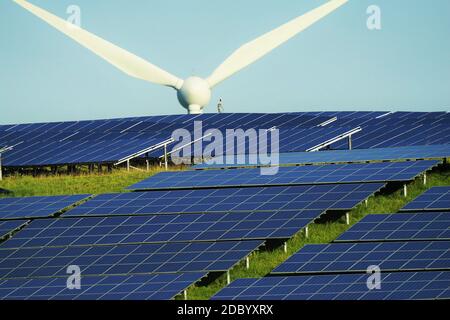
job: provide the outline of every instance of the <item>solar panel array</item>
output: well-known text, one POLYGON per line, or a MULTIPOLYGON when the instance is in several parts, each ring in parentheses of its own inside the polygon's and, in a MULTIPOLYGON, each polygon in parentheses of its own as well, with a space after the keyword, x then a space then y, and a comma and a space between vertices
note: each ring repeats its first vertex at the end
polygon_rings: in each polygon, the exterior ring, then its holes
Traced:
MULTIPOLYGON (((280 152, 294 152, 303 151, 351 129, 361 126, 362 130, 353 137, 353 147, 357 149, 446 144, 450 141, 450 115, 446 113, 414 113, 398 112, 394 113, 378 112, 314 112, 308 113, 252 114, 222 114, 186 115, 128 118, 122 119, 70 122, 5 125, 0 125, 0 141, 9 146, 14 146, 13 150, 4 154, 4 165, 15 167, 60 165, 87 163, 112 163, 124 157, 168 139, 175 129, 185 129, 192 133, 194 132, 194 121, 202 121, 204 131, 213 128, 225 133, 226 129, 249 129, 264 130, 277 127, 280 131, 280 152), (337 120, 325 126, 324 125, 336 116, 337 120)), ((342 141, 334 144, 331 148, 347 149, 347 141, 342 141)), ((253 141, 240 143, 248 146, 253 141)), ((155 152, 155 157, 161 153, 155 152)), ((233 151, 237 151, 237 144, 233 151)))
POLYGON ((106 246, 55 247, 12 249, 0 250, 0 279, 50 277, 67 276, 67 267, 73 265, 79 266, 84 276, 148 274, 155 273, 216 272, 224 272, 231 268, 253 251, 263 245, 263 241, 228 241, 226 242, 176 243, 156 244, 145 244, 106 246))
POLYGON ((438 241, 434 242, 391 242, 381 243, 377 242, 365 243, 340 243, 324 245, 307 245, 276 268, 271 274, 279 274, 326 273, 366 272, 369 266, 376 265, 380 267, 384 272, 389 271, 409 271, 450 269, 450 241, 438 241))
POLYGON ((349 210, 382 188, 385 184, 373 183, 365 184, 318 185, 308 186, 272 187, 233 188, 221 189, 158 191, 100 195, 65 213, 64 216, 105 215, 144 214, 189 213, 214 212, 292 210, 349 210))
POLYGON ((276 167, 273 175, 262 175, 260 169, 206 170, 167 172, 161 172, 128 188, 132 190, 139 190, 152 189, 157 190, 166 189, 232 186, 262 186, 285 185, 320 184, 341 183, 377 182, 400 181, 407 181, 412 180, 420 174, 431 169, 439 163, 438 161, 417 161, 415 162, 402 162, 359 164, 325 165, 292 167, 276 167))
POLYGON ((145 243, 194 242, 211 241, 289 239, 321 215, 324 211, 316 210, 306 211, 274 211, 246 213, 224 213, 140 216, 131 216, 76 218, 41 220, 34 221, 24 230, 11 239, 1 244, 0 248, 23 248, 63 246, 98 245, 145 243))
MULTIPOLYGON (((265 240, 290 238, 327 210, 349 210, 382 188, 387 181, 407 181, 436 165, 437 161, 280 168, 279 175, 259 177, 260 169, 207 172, 198 171, 164 174, 151 180, 152 185, 142 188, 175 189, 136 193, 100 195, 67 211, 59 218, 51 217, 89 196, 49 197, 0 200, 0 232, 8 233, 21 227, 27 217, 33 221, 0 245, 0 299, 170 299, 210 272, 225 272, 265 244, 265 240), (66 290, 67 268, 70 264, 79 266, 82 272, 82 290, 66 290)), ((349 113, 229 114, 189 116, 169 116, 76 122, 0 126, 0 140, 15 148, 4 155, 5 165, 15 167, 92 163, 112 163, 130 154, 169 138, 174 130, 185 128, 192 133, 194 121, 203 121, 203 130, 217 128, 223 132, 229 128, 259 129, 267 134, 274 128, 280 129, 280 152, 303 151, 356 127, 364 130, 353 137, 353 147, 358 148, 448 144, 450 133, 448 113, 349 113)), ((321 246, 307 246, 275 270, 273 274, 287 273, 358 272, 367 270, 363 263, 375 261, 386 271, 439 270, 449 268, 449 242, 439 233, 434 242, 340 243, 321 246)), ((445 273, 428 280, 427 287, 419 274, 417 279, 408 278, 415 286, 417 296, 442 297, 445 273)), ((235 153, 241 147, 259 146, 258 141, 251 137, 217 153, 228 151, 235 153)), ((407 295, 396 279, 392 278, 393 296, 403 297, 407 295)), ((334 144, 332 148, 347 148, 345 140, 334 144)), ((318 278, 314 282, 322 284, 322 290, 329 287, 329 283, 318 278)), ((354 288, 347 277, 345 284, 354 288)), ((429 226, 420 225, 422 233, 429 226)), ((281 293, 285 288, 269 295, 281 293)), ((411 153, 426 152, 422 149, 411 153)))
POLYGON ((444 187, 435 187, 431 188, 401 209, 401 211, 441 211, 450 210, 450 187, 444 187))
POLYGON ((11 221, 0 221, 0 239, 6 236, 12 232, 16 230, 28 222, 25 220, 13 220, 11 221))
POLYGON ((403 272, 389 273, 383 272, 381 289, 375 290, 368 290, 367 284, 368 274, 349 274, 281 277, 273 277, 257 279, 238 279, 217 293, 212 299, 217 300, 407 300, 450 299, 450 272, 403 272))
POLYGON ((351 242, 374 241, 403 241, 426 240, 450 240, 450 213, 416 213, 394 214, 376 214, 368 215, 337 238, 334 242, 351 242))
POLYGON ((76 203, 89 197, 91 195, 73 195, 71 196, 54 196, 34 197, 12 198, 0 198, 0 220, 22 218, 28 218, 47 217, 57 213, 64 209, 73 205, 76 203))
MULTIPOLYGON (((341 150, 330 150, 319 152, 293 152, 276 154, 272 154, 269 160, 273 159, 277 159, 277 164, 282 165, 294 165, 343 163, 353 163, 375 161, 419 160, 424 159, 440 159, 450 157, 450 144, 444 145, 430 145, 406 147, 395 147, 387 148, 365 149, 341 150)), ((195 165, 193 168, 198 170, 205 169, 261 166, 274 165, 266 160, 262 161, 260 157, 249 156, 250 155, 229 155, 222 157, 215 157, 202 164, 195 165)))
POLYGON ((77 290, 69 290, 67 287, 67 277, 53 278, 27 279, 0 280, 0 300, 168 300, 172 299, 185 289, 206 275, 202 273, 182 273, 180 274, 164 274, 138 275, 90 277, 82 277, 81 282, 81 288, 77 290))

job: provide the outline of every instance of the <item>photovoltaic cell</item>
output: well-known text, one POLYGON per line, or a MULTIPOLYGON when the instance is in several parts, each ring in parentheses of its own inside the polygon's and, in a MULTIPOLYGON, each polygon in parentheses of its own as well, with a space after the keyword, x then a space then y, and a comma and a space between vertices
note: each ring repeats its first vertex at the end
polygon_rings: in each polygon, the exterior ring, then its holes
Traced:
POLYGON ((375 241, 401 241, 424 240, 450 240, 450 213, 419 213, 415 214, 411 213, 399 214, 376 214, 368 215, 340 236, 335 242, 352 242, 375 241))
POLYGON ((325 210, 329 209, 342 210, 349 210, 382 188, 385 184, 373 183, 365 184, 345 184, 306 186, 237 188, 217 189, 158 191, 100 195, 65 213, 64 216, 105 215, 138 214, 192 213, 199 212, 261 211, 286 210, 325 210))
POLYGON ((434 187, 428 190, 413 201, 406 205, 401 211, 433 211, 450 210, 450 186, 445 186, 443 187, 434 187))
POLYGON ((348 274, 280 277, 272 277, 256 279, 238 279, 217 293, 211 300, 427 300, 450 299, 450 272, 398 272, 394 273, 383 273, 381 290, 369 290, 367 286, 368 274, 348 274))
POLYGON ((450 269, 450 241, 440 241, 438 242, 409 242, 355 243, 340 243, 325 245, 307 245, 275 269, 271 274, 284 274, 295 273, 299 274, 310 273, 309 274, 331 272, 337 273, 352 272, 366 272, 368 267, 374 265, 379 266, 384 272, 391 271, 409 271, 450 269))
POLYGON ((199 188, 225 186, 263 186, 317 184, 344 183, 377 182, 400 181, 407 181, 412 180, 420 174, 431 169, 440 162, 432 160, 430 161, 400 162, 355 164, 278 167, 270 168, 278 172, 273 175, 262 175, 260 168, 222 170, 199 170, 168 172, 161 172, 128 188, 132 190, 154 190, 188 188, 199 188))
POLYGON ((67 266, 76 265, 80 267, 82 275, 86 276, 111 275, 130 275, 160 273, 209 272, 223 272, 229 269, 262 245, 263 241, 231 241, 225 242, 174 243, 166 244, 147 244, 112 246, 98 246, 43 248, 0 250, 0 278, 29 278, 67 276, 67 266))
POLYGON ((67 277, 53 278, 25 279, 0 280, 0 300, 170 300, 179 294, 184 290, 206 275, 203 273, 182 273, 180 274, 127 275, 125 276, 100 276, 82 277, 81 281, 82 285, 80 290, 71 290, 67 289, 67 277))
POLYGON ((0 221, 0 239, 11 233, 13 231, 19 228, 28 222, 25 220, 13 220, 11 221, 0 221))
POLYGON ((148 243, 181 242, 218 241, 241 240, 277 239, 287 239, 293 236, 321 215, 324 211, 316 210, 307 211, 282 211, 227 213, 193 214, 176 214, 144 216, 124 216, 52 219, 36 220, 12 238, 1 244, 0 248, 23 248, 61 246, 96 245, 117 244, 148 243))
MULTIPOLYGON (((431 145, 404 147, 381 148, 369 149, 337 150, 330 150, 319 152, 297 152, 281 153, 277 155, 278 159, 278 164, 282 165, 297 164, 340 163, 350 163, 374 161, 412 160, 429 159, 442 159, 450 156, 450 144, 445 145, 431 145)), ((219 157, 211 159, 209 163, 195 165, 193 169, 233 168, 234 167, 260 166, 268 165, 261 162, 259 157, 257 161, 251 161, 248 155, 244 157, 242 156, 232 155, 224 158, 219 157), (226 164, 215 164, 222 162, 226 164)))
POLYGON ((5 219, 28 218, 47 217, 56 213, 90 196, 91 195, 74 195, 70 196, 54 196, 34 197, 12 198, 0 198, 0 220, 5 219))

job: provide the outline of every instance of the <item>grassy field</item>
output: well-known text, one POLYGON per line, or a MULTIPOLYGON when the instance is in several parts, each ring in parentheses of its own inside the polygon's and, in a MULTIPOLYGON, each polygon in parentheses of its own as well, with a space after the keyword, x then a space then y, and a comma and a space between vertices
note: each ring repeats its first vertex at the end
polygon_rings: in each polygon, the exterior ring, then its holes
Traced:
MULTIPOLYGON (((400 185, 395 189, 384 190, 350 212, 350 225, 346 224, 343 216, 332 221, 314 223, 309 228, 309 238, 306 239, 303 231, 287 242, 287 254, 281 247, 269 250, 263 250, 253 253, 250 259, 250 269, 246 269, 244 261, 230 271, 231 279, 255 277, 263 277, 294 253, 307 244, 313 244, 328 243, 336 239, 339 235, 366 215, 372 213, 395 213, 402 207, 429 188, 433 186, 450 185, 450 169, 436 169, 427 175, 427 184, 423 185, 423 179, 419 178, 408 185, 408 195, 404 198, 403 189, 400 185)), ((148 172, 136 171, 129 172, 122 170, 107 174, 76 175, 72 176, 20 177, 9 177, 0 182, 0 188, 11 190, 16 196, 56 195, 88 193, 97 194, 111 192, 125 192, 124 188, 158 172, 161 168, 155 168, 148 172)), ((224 274, 213 280, 209 279, 203 283, 191 287, 188 291, 188 299, 203 300, 209 298, 226 285, 226 275, 224 274)))
POLYGON ((111 173, 105 173, 69 175, 41 176, 36 177, 28 176, 14 176, 5 178, 3 181, 0 181, 0 188, 6 189, 12 191, 14 197, 35 196, 62 195, 73 194, 97 194, 115 192, 125 192, 124 188, 153 175, 161 170, 159 167, 150 169, 150 171, 140 171, 134 170, 130 171, 122 170, 115 170, 111 173))

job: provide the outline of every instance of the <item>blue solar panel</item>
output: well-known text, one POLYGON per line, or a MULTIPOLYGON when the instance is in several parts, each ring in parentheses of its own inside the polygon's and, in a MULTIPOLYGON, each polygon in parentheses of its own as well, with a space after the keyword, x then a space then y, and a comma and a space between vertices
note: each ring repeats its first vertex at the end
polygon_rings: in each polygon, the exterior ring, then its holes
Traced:
POLYGON ((95 217, 35 220, 26 228, 4 243, 0 244, 0 248, 20 248, 60 246, 95 245, 116 244, 149 243, 180 242, 219 241, 240 240, 279 239, 289 239, 321 215, 322 211, 318 210, 311 210, 307 211, 283 211, 228 213, 191 214, 139 216, 95 217))
MULTIPOLYGON (((204 131, 213 128, 218 129, 225 134, 225 130, 240 128, 244 130, 251 128, 264 130, 275 127, 280 130, 280 152, 304 151, 309 148, 356 127, 360 126, 364 130, 353 136, 353 145, 355 149, 405 146, 436 145, 448 144, 450 137, 450 116, 446 113, 432 113, 336 112, 312 112, 308 113, 251 114, 220 114, 160 116, 105 120, 11 125, 0 125, 0 140, 6 145, 16 146, 13 150, 4 154, 4 165, 14 167, 92 163, 112 163, 124 157, 169 138, 175 129, 185 129, 193 133, 193 121, 202 121, 204 131), (336 116, 336 121, 324 126, 319 126, 336 116)), ((347 149, 347 140, 333 144, 332 148, 347 149)))
POLYGON ((340 236, 335 242, 346 242, 355 241, 359 242, 366 241, 397 241, 428 240, 450 240, 450 213, 436 213, 419 213, 415 214, 411 213, 401 214, 385 214, 381 215, 377 214, 368 215, 340 236))
POLYGON ((450 269, 450 241, 440 241, 438 242, 409 242, 355 243, 340 243, 325 245, 307 245, 275 269, 271 274, 304 273, 316 273, 333 272, 337 273, 348 272, 366 272, 369 266, 375 265, 385 272, 388 271, 409 271, 450 269))
POLYGON ((262 245, 264 241, 230 241, 228 242, 210 242, 126 245, 114 246, 95 246, 44 248, 31 248, 6 250, 0 250, 0 278, 22 278, 67 276, 67 266, 76 265, 80 267, 82 275, 86 276, 95 275, 119 275, 165 273, 200 272, 223 272, 229 269, 262 245))
POLYGON ((191 190, 160 191, 128 193, 122 194, 108 194, 100 195, 85 203, 65 213, 64 216, 105 215, 142 214, 184 213, 207 212, 252 211, 292 210, 325 210, 329 209, 342 210, 349 210, 382 188, 385 184, 371 183, 365 184, 320 185, 312 186, 270 187, 191 190))
POLYGON ((376 182, 401 181, 412 180, 420 174, 435 166, 440 162, 433 161, 400 162, 357 164, 281 167, 273 168, 279 171, 273 175, 262 175, 260 169, 204 170, 168 172, 161 172, 128 188, 132 190, 152 190, 228 186, 262 186, 285 185, 320 184, 341 183, 376 182))
POLYGON ((12 232, 16 230, 28 222, 29 221, 19 220, 13 220, 11 221, 0 221, 0 239, 6 236, 12 232))
POLYGON ((427 300, 450 299, 450 272, 400 272, 396 273, 381 273, 381 288, 376 290, 369 290, 367 285, 368 275, 360 274, 349 274, 279 277, 273 277, 257 279, 238 279, 217 293, 211 300, 427 300))
POLYGON ((81 288, 78 290, 69 290, 67 287, 67 277, 57 278, 22 279, 6 280, 0 280, 0 300, 170 300, 192 285, 204 276, 204 273, 182 273, 180 274, 165 274, 139 275, 88 277, 82 277, 81 282, 81 288))
POLYGON ((28 218, 46 217, 55 214, 72 205, 90 196, 91 195, 74 195, 72 196, 53 196, 35 197, 13 198, 0 198, 0 220, 5 219, 28 218))
POLYGON ((401 209, 401 211, 433 211, 450 210, 450 185, 445 187, 435 187, 431 188, 401 209))
MULTIPOLYGON (((277 155, 272 155, 272 157, 277 157, 280 165, 296 164, 343 163, 378 161, 407 160, 434 159, 440 159, 450 157, 450 144, 438 145, 402 147, 371 149, 333 150, 329 150, 321 152, 299 152, 281 153, 277 155)), ((194 166, 195 169, 230 168, 234 167, 259 166, 268 165, 261 162, 259 158, 255 164, 251 162, 248 155, 244 157, 243 156, 231 155, 224 158, 220 157, 211 159, 206 163, 194 166)))

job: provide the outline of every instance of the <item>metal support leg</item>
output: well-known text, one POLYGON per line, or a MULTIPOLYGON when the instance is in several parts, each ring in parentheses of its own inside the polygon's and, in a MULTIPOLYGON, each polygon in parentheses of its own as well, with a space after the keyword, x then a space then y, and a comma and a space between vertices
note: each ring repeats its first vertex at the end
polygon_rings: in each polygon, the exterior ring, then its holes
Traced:
POLYGON ((309 237, 309 226, 306 226, 305 229, 305 238, 308 239, 309 237))
POLYGON ((126 164, 127 162, 127 171, 130 171, 130 160, 127 160, 126 164))
POLYGON ((289 252, 288 251, 288 248, 287 243, 286 241, 283 246, 284 252, 285 253, 289 252))
POLYGON ((187 300, 188 296, 187 298, 187 290, 184 290, 183 292, 184 300, 187 300))
POLYGON ((148 159, 146 159, 146 170, 147 172, 150 171, 150 163, 148 159))
POLYGON ((426 172, 423 176, 423 183, 426 187, 427 181, 427 176, 426 172))
POLYGON ((231 278, 230 273, 231 272, 227 271, 227 284, 228 286, 231 282, 231 278))
POLYGON ((404 197, 407 197, 408 195, 407 185, 405 183, 403 193, 404 193, 404 197))
POLYGON ((98 173, 102 173, 102 164, 98 164, 98 173))
POLYGON ((246 269, 249 270, 250 266, 250 258, 248 257, 246 257, 246 269))
POLYGON ((349 150, 352 150, 352 138, 351 134, 348 138, 348 146, 349 150))
POLYGON ((346 216, 346 224, 349 225, 350 225, 350 213, 346 213, 345 218, 346 216))
POLYGON ((368 206, 368 198, 367 200, 366 198, 365 203, 366 209, 368 206))
POLYGON ((164 147, 164 155, 165 169, 167 172, 168 168, 168 161, 167 148, 167 144, 165 144, 164 147))
POLYGON ((3 180, 3 176, 2 169, 3 171, 2 164, 2 158, 0 153, 0 181, 3 180))

